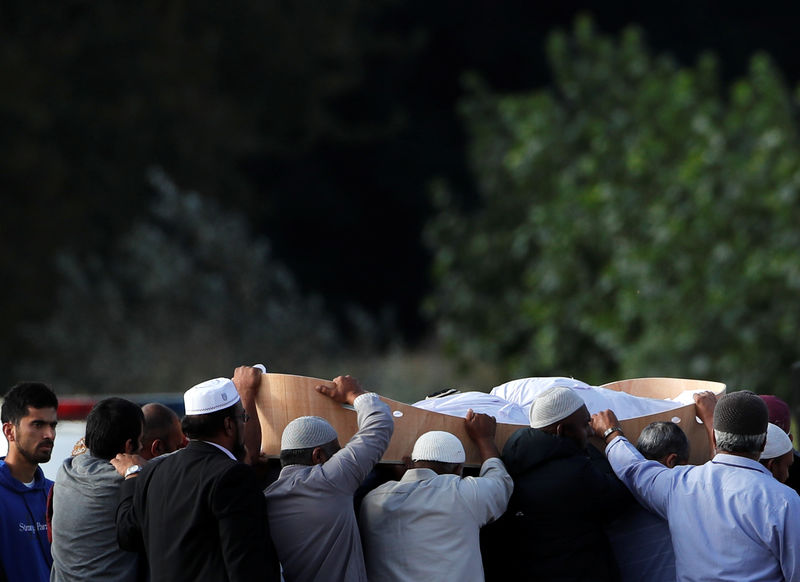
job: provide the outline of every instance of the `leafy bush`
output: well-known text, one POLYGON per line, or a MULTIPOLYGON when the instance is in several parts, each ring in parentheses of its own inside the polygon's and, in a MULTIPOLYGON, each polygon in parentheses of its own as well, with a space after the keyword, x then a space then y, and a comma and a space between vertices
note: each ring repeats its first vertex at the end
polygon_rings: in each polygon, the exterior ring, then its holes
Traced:
POLYGON ((450 350, 458 356, 500 364, 509 376, 565 374, 596 382, 647 375, 686 376, 724 381, 731 387, 781 392, 800 343, 800 161, 795 100, 766 55, 753 56, 747 77, 722 88, 714 56, 705 55, 692 67, 681 67, 667 57, 651 55, 634 27, 615 40, 596 33, 589 19, 580 19, 571 34, 553 33, 547 47, 554 80, 551 88, 518 95, 492 95, 473 78, 471 95, 461 107, 471 133, 471 159, 482 197, 476 209, 456 208, 444 184, 434 189, 438 210, 426 234, 435 255, 434 272, 438 286, 427 306, 450 350))

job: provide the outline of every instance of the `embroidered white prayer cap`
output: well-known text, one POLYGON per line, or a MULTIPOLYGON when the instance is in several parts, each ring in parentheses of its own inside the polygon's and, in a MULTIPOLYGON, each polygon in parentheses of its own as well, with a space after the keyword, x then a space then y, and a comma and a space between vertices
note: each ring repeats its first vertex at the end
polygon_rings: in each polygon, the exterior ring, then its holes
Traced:
POLYGON ((282 434, 281 441, 281 450, 285 450, 306 449, 323 445, 339 438, 337 433, 327 420, 316 416, 302 416, 291 421, 285 428, 282 434))
POLYGON ((790 438, 782 429, 773 423, 768 423, 767 436, 765 448, 761 454, 760 459, 765 460, 776 458, 781 456, 792 450, 793 446, 790 438))
POLYGON ((412 461, 430 461, 459 464, 465 462, 465 452, 461 441, 454 435, 448 432, 442 431, 429 431, 420 436, 416 441, 411 455, 412 461))
POLYGON ((569 416, 584 405, 584 402, 578 394, 570 388, 561 386, 554 386, 541 393, 532 404, 529 414, 531 428, 544 428, 569 416))
POLYGON ((215 378, 195 385, 184 393, 185 415, 199 415, 211 413, 234 405, 241 400, 232 380, 228 378, 215 378))

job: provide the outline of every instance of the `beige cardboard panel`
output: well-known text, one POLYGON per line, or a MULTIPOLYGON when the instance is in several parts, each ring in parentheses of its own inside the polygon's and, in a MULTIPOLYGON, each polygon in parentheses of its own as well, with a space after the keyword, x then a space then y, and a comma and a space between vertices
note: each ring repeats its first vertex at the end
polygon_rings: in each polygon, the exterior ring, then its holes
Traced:
MULTIPOLYGON (((352 408, 341 405, 318 393, 314 388, 321 384, 333 385, 330 381, 307 377, 281 374, 264 374, 257 401, 257 408, 262 431, 262 451, 272 457, 278 457, 280 450, 280 438, 285 425, 298 416, 311 415, 326 418, 336 430, 342 445, 357 431, 356 413, 352 408)), ((444 430, 455 434, 464 444, 468 465, 480 465, 480 460, 477 449, 466 435, 463 420, 457 417, 420 409, 388 398, 380 397, 390 406, 395 424, 394 434, 382 462, 401 463, 403 457, 409 455, 418 436, 429 430, 444 430)), ((710 457, 704 428, 694 420, 694 404, 674 410, 621 422, 626 434, 634 443, 643 427, 656 420, 670 420, 675 416, 689 438, 692 447, 691 462, 702 463, 710 457)), ((725 385, 713 382, 666 378, 643 378, 606 384, 606 388, 624 391, 635 395, 662 398, 673 397, 686 389, 707 389, 719 394, 724 393, 725 385)), ((512 433, 525 426, 520 425, 498 424, 496 441, 501 449, 512 433)))
MULTIPOLYGON (((656 421, 674 421, 685 432, 690 444, 690 464, 702 464, 713 456, 705 427, 696 420, 695 406, 691 404, 669 411, 629 419, 621 422, 626 437, 635 444, 641 431, 649 424, 656 421)), ((672 378, 640 378, 617 381, 602 385, 606 388, 629 393, 636 396, 663 399, 676 397, 685 390, 708 390, 720 397, 725 393, 726 387, 723 383, 699 380, 672 378)), ((595 445, 602 447, 602 442, 598 439, 593 439, 595 445)))

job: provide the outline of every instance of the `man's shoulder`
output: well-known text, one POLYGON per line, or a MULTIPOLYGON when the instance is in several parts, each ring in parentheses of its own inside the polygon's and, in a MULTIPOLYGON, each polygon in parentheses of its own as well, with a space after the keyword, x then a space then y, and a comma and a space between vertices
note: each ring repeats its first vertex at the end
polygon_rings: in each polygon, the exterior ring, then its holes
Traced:
POLYGON ((303 465, 288 465, 282 469, 277 479, 264 490, 265 496, 276 496, 291 492, 297 484, 306 481, 313 472, 319 472, 321 465, 315 465, 311 466, 303 465))
POLYGON ((568 439, 545 433, 537 429, 525 428, 515 432, 503 448, 501 459, 508 473, 514 477, 527 473, 534 473, 540 471, 565 470, 573 472, 592 467, 594 463, 586 451, 582 451, 578 446, 568 439))
POLYGON ((38 482, 38 488, 48 493, 53 486, 54 486, 55 482, 46 477, 42 474, 41 480, 37 480, 38 482))
POLYGON ((55 484, 61 486, 68 486, 86 492, 87 487, 94 488, 117 487, 123 480, 110 461, 93 456, 88 451, 72 457, 68 457, 64 460, 56 476, 55 484))
MULTIPOLYGON (((797 517, 800 517, 800 495, 793 489, 787 485, 780 482, 771 475, 761 475, 760 480, 764 489, 765 502, 781 503, 786 505, 797 517)), ((798 521, 798 527, 800 527, 800 521, 798 521)))
POLYGON ((18 486, 16 486, 17 480, 11 475, 9 467, 5 464, 4 458, 0 458, 0 494, 5 495, 9 493, 17 493, 18 486))
MULTIPOLYGON (((368 493, 365 500, 371 496, 376 499, 382 496, 399 494, 406 495, 414 495, 415 491, 422 489, 429 493, 436 493, 437 490, 444 489, 448 490, 447 496, 452 496, 453 490, 463 481, 460 476, 453 474, 440 475, 426 469, 424 474, 417 479, 407 479, 387 481, 368 493)), ((419 471, 411 468, 408 472, 419 471)))
POLYGON ((219 449, 207 443, 192 441, 189 446, 171 453, 157 457, 147 462, 154 467, 163 467, 171 472, 174 468, 181 467, 202 466, 207 468, 212 467, 215 474, 222 473, 232 470, 236 471, 243 467, 245 471, 251 467, 239 461, 232 459, 219 449))
POLYGON ((736 494, 750 498, 760 498, 764 505, 774 506, 778 504, 784 504, 792 508, 792 511, 800 511, 800 497, 794 489, 780 482, 770 473, 755 461, 747 462, 734 458, 732 464, 728 458, 718 456, 703 465, 692 468, 705 479, 716 480, 711 474, 720 475, 722 482, 731 485, 726 489, 732 494, 736 494))

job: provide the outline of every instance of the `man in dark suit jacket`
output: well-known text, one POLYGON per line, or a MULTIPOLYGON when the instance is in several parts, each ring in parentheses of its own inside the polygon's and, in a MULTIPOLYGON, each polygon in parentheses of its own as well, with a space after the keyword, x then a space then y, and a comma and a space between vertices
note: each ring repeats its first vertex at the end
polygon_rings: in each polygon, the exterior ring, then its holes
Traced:
POLYGON ((112 462, 125 479, 117 512, 118 542, 123 549, 146 552, 152 582, 168 582, 206 580, 225 581, 280 580, 279 567, 269 535, 265 501, 252 468, 240 462, 245 457, 244 424, 249 418, 236 387, 230 379, 219 378, 198 384, 184 394, 187 415, 182 422, 183 431, 190 439, 187 447, 152 460, 142 467, 144 460, 134 455, 119 455, 112 462))

